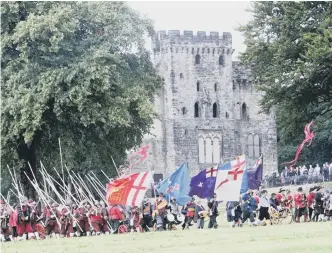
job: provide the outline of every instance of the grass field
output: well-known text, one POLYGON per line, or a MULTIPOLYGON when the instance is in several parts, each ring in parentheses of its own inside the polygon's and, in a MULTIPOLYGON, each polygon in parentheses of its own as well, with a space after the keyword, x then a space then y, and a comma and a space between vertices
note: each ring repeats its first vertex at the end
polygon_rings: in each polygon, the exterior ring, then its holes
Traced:
POLYGON ((187 231, 155 232, 139 234, 111 235, 106 236, 60 239, 37 241, 30 241, 11 243, 2 243, 2 253, 37 253, 41 252, 50 253, 90 253, 94 252, 103 253, 138 253, 147 252, 168 253, 181 251, 191 253, 213 252, 244 253, 248 252, 261 253, 283 253, 287 252, 316 253, 332 253, 332 222, 316 223, 307 223, 261 227, 249 227, 246 225, 242 228, 229 228, 221 215, 219 219, 220 228, 211 230, 207 229, 201 230, 192 227, 187 231))

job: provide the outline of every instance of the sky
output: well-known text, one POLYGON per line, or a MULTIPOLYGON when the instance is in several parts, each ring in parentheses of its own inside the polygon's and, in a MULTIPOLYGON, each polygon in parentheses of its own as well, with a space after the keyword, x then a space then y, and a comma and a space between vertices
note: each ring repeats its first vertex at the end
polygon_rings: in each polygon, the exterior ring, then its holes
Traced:
MULTIPOLYGON (((216 31, 220 33, 225 32, 231 32, 233 37, 233 47, 235 51, 233 55, 233 60, 237 60, 238 53, 245 51, 245 45, 243 44, 244 38, 239 32, 235 31, 235 28, 241 24, 245 24, 251 19, 251 14, 245 11, 249 6, 249 2, 236 1, 222 2, 211 2, 207 1, 197 2, 184 2, 180 1, 174 2, 168 2, 164 1, 152 2, 137 1, 128 3, 131 7, 139 12, 143 15, 153 20, 156 30, 190 30, 194 31, 194 35, 198 31, 204 31, 208 32, 212 31, 216 31)), ((147 40, 147 48, 151 50, 151 44, 150 40, 147 40)))

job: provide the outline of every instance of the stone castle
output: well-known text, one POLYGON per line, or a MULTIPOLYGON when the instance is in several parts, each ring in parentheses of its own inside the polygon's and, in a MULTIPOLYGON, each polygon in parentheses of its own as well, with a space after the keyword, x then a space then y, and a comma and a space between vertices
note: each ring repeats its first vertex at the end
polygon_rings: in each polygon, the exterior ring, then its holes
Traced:
POLYGON ((238 62, 232 60, 232 55, 234 51, 232 47, 232 34, 225 32, 221 34, 217 32, 199 32, 195 34, 191 31, 180 32, 176 30, 170 31, 158 31, 152 42, 155 67, 164 78, 166 82, 155 99, 155 107, 159 117, 155 120, 152 134, 144 138, 144 144, 150 145, 149 156, 141 168, 153 170, 160 177, 166 177, 187 160, 193 176, 201 169, 214 166, 220 163, 234 159, 236 155, 245 154, 247 158, 248 166, 252 166, 262 153, 263 155, 264 173, 277 169, 277 145, 276 122, 274 113, 267 115, 260 113, 259 100, 261 99, 262 93, 255 90, 248 70, 240 66, 238 62))

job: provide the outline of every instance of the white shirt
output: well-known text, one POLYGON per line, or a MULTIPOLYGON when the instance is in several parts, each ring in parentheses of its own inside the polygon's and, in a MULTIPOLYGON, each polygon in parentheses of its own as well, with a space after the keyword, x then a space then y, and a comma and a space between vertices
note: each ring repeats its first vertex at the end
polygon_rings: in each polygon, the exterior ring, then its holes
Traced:
POLYGON ((270 205, 269 201, 267 197, 261 197, 259 202, 259 206, 262 207, 270 207, 270 205))

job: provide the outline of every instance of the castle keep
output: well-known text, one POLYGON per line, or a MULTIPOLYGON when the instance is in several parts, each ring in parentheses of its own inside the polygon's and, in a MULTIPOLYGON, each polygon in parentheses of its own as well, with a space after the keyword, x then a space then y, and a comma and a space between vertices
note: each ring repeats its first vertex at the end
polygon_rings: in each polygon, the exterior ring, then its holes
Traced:
POLYGON ((221 34, 217 32, 201 32, 183 31, 172 30, 174 31, 159 31, 153 39, 153 53, 155 66, 166 82, 155 99, 155 106, 159 117, 155 121, 152 135, 146 136, 144 143, 150 145, 149 157, 143 165, 145 169, 150 168, 157 173, 161 173, 164 177, 169 175, 185 161, 188 162, 193 175, 203 168, 214 166, 221 162, 229 161, 243 152, 246 156, 250 168, 262 153, 264 155, 264 172, 277 169, 277 139, 275 114, 267 115, 260 113, 259 100, 261 99, 262 93, 255 90, 247 69, 242 68, 238 62, 232 61, 232 55, 234 51, 232 47, 232 34, 225 32, 221 34))

